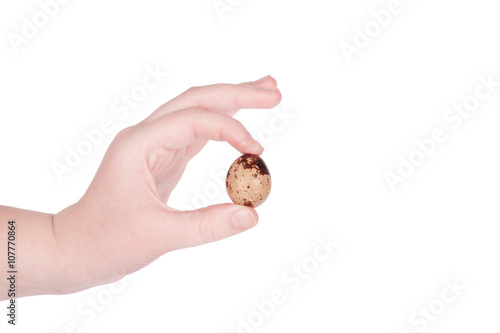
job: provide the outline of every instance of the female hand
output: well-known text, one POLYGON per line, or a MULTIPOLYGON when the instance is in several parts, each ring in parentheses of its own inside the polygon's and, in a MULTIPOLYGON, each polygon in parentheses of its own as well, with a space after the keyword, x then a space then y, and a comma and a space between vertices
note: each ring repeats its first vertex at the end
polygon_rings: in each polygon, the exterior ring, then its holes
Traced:
POLYGON ((93 181, 84 195, 78 202, 55 215, 52 222, 56 248, 61 255, 59 262, 61 273, 58 283, 58 292, 63 293, 77 291, 101 284, 113 282, 147 265, 167 252, 219 240, 249 229, 257 223, 258 215, 253 208, 229 204, 216 205, 192 211, 178 211, 166 205, 170 194, 180 179, 187 164, 205 145, 208 140, 226 141, 243 154, 261 154, 263 149, 257 141, 253 139, 243 125, 232 117, 240 108, 271 108, 279 104, 281 97, 276 81, 268 76, 257 81, 237 85, 223 84, 192 88, 162 106, 139 124, 125 129, 119 133, 111 144, 93 181))

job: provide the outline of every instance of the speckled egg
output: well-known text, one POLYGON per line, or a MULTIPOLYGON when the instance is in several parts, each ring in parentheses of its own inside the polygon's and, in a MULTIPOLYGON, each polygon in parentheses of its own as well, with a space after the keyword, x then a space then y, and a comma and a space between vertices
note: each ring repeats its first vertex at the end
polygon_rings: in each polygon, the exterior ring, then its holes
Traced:
POLYGON ((252 207, 258 207, 266 200, 270 193, 271 187, 271 179, 269 171, 263 159, 258 155, 245 154, 236 159, 231 166, 228 172, 226 180, 226 188, 230 198, 235 204, 244 205, 252 207))

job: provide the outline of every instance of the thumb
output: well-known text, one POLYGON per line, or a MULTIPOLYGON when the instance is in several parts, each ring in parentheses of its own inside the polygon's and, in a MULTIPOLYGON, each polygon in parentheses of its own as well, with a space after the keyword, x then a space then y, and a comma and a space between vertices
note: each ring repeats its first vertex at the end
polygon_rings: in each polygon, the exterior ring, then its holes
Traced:
POLYGON ((257 224, 258 220, 258 215, 254 208, 232 204, 219 204, 192 211, 178 212, 174 214, 178 220, 178 226, 181 237, 176 237, 175 244, 178 249, 200 245, 220 240, 242 232, 251 228, 257 224))

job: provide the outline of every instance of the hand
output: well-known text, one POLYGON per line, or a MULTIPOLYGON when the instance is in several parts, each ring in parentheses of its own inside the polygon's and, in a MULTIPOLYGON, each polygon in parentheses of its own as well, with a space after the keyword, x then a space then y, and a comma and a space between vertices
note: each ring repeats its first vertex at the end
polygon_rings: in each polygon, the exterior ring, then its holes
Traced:
POLYGON ((167 252, 215 241, 237 234, 254 226, 258 220, 258 215, 253 208, 229 204, 216 205, 193 211, 178 211, 166 205, 170 194, 180 179, 188 162, 204 147, 208 140, 226 141, 243 154, 261 154, 263 149, 257 141, 253 139, 243 125, 232 117, 240 108, 271 108, 280 103, 281 96, 274 79, 269 76, 257 81, 237 85, 223 84, 192 88, 162 106, 142 122, 120 132, 111 144, 95 177, 85 194, 78 202, 55 215, 52 222, 55 243, 61 256, 60 263, 63 279, 59 279, 61 293, 77 291, 101 284, 113 282, 147 265, 167 252))

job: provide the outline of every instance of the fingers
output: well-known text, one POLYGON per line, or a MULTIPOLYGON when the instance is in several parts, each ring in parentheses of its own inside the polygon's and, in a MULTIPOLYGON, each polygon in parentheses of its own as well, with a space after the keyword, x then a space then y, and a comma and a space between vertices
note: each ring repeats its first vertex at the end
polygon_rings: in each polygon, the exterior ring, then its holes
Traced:
POLYGON ((207 110, 220 112, 232 115, 241 108, 272 108, 279 104, 282 97, 280 91, 276 88, 277 84, 275 79, 269 76, 255 82, 236 85, 232 84, 220 84, 191 88, 182 94, 163 105, 142 122, 147 122, 155 120, 169 113, 179 110, 186 109, 192 107, 199 107, 207 110))
POLYGON ((197 107, 193 107, 188 109, 174 112, 166 115, 152 122, 144 124, 137 129, 141 131, 136 137, 142 137, 141 146, 149 151, 156 151, 159 147, 168 150, 180 149, 189 145, 199 138, 204 138, 219 141, 226 141, 243 154, 256 154, 260 155, 263 151, 262 146, 255 140, 241 123, 235 119, 227 115, 202 109, 197 107))
POLYGON ((163 217, 170 220, 168 223, 160 223, 162 229, 159 231, 160 237, 166 237, 165 243, 165 250, 179 249, 196 246, 220 240, 235 235, 251 228, 257 224, 258 220, 258 214, 253 208, 231 204, 223 204, 206 207, 198 210, 172 213, 168 213, 163 217), (174 233, 171 226, 175 226, 174 233))
POLYGON ((277 82, 272 76, 268 75, 256 81, 246 82, 241 84, 249 85, 260 89, 276 89, 277 87, 277 82))

